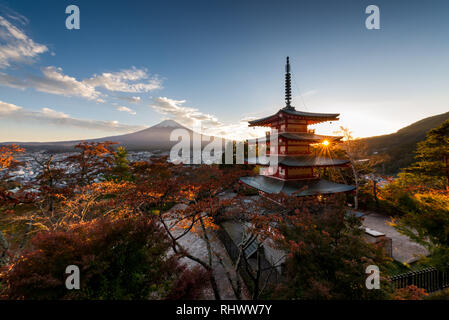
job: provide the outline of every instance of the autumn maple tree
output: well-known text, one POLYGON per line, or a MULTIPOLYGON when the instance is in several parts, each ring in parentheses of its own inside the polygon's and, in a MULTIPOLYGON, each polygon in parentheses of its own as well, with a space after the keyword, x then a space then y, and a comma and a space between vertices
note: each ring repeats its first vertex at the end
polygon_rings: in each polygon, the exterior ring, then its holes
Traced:
POLYGON ((0 147, 0 168, 2 169, 7 168, 11 166, 16 163, 18 162, 15 158, 16 155, 24 152, 26 150, 25 149, 18 146, 19 145, 11 144, 13 145, 9 145, 0 147))
POLYGON ((16 145, 12 144, 13 145, 4 146, 0 147, 0 205, 4 205, 4 202, 13 200, 10 193, 7 189, 7 180, 9 177, 9 171, 17 166, 19 163, 16 159, 17 155, 21 154, 26 150, 16 145))
POLYGON ((185 266, 179 263, 179 256, 167 253, 171 242, 164 236, 164 232, 153 219, 143 216, 135 216, 114 221, 103 218, 85 223, 75 224, 67 230, 42 232, 32 239, 32 249, 28 250, 0 275, 0 279, 3 283, 0 293, 6 299, 163 299, 171 298, 182 299, 197 298, 204 284, 201 280, 204 276, 200 269, 186 270, 185 266), (64 272, 68 265, 77 265, 82 272, 80 290, 66 290, 64 272))
POLYGON ((188 198, 192 185, 181 184, 186 175, 180 167, 169 163, 164 159, 133 163, 128 166, 122 166, 130 179, 107 179, 112 175, 125 172, 113 168, 125 160, 111 149, 111 144, 84 143, 76 147, 81 151, 55 166, 52 157, 38 159, 43 169, 36 182, 40 185, 38 196, 32 198, 35 205, 42 208, 45 202, 47 210, 33 211, 22 217, 12 217, 26 222, 31 228, 26 232, 35 237, 27 246, 11 253, 12 265, 6 266, 1 281, 6 283, 5 296, 9 298, 109 298, 171 298, 196 297, 204 283, 197 280, 209 276, 209 272, 200 268, 188 269, 177 262, 184 254, 179 252, 170 255, 167 251, 172 243, 159 221, 157 213, 168 208, 181 199, 188 198), (77 263, 86 268, 88 277, 92 270, 92 281, 86 280, 86 290, 78 295, 68 295, 61 284, 62 266, 77 263), (61 168, 68 164, 75 168, 76 173, 66 176, 65 187, 60 188, 61 168), (114 267, 114 259, 120 259, 120 253, 125 260, 121 266, 114 267), (113 273, 121 269, 129 271, 125 278, 113 273), (150 252, 151 256, 146 266, 139 266, 150 252), (117 252, 125 243, 130 248, 123 252, 117 252), (145 243, 161 247, 160 251, 155 251, 145 243), (26 274, 42 274, 41 278, 27 277, 26 274), (37 280, 32 290, 26 285, 37 280), (100 278, 98 273, 111 274, 100 278), (132 229, 140 227, 149 229, 145 230, 132 229))
POLYGON ((100 177, 103 176, 109 172, 114 161, 114 157, 116 153, 112 147, 118 143, 107 141, 105 142, 82 142, 76 145, 75 149, 80 151, 66 159, 68 164, 73 166, 76 170, 69 176, 72 178, 73 182, 80 186, 88 185, 100 177))
POLYGON ((384 272, 391 260, 385 256, 383 244, 370 244, 365 241, 360 218, 347 213, 344 207, 344 196, 302 197, 281 194, 277 195, 266 195, 254 203, 254 207, 246 212, 247 220, 250 224, 249 232, 256 237, 258 242, 285 254, 279 262, 272 263, 283 276, 274 283, 268 280, 273 267, 260 265, 259 255, 256 256, 257 262, 249 272, 252 281, 253 299, 261 296, 278 299, 359 299, 386 298, 389 294, 389 283, 386 277, 382 278, 382 290, 368 291, 365 286, 366 275, 365 270, 368 265, 379 265, 384 272), (253 211, 253 214, 248 215, 248 211, 253 211))
MULTIPOLYGON (((346 200, 344 196, 299 197, 285 194, 273 195, 259 194, 238 183, 239 177, 254 174, 251 166, 225 166, 209 165, 187 166, 171 163, 162 157, 153 157, 145 161, 128 162, 125 148, 115 149, 113 142, 101 143, 84 142, 76 146, 76 153, 57 162, 52 155, 42 154, 35 157, 41 172, 35 180, 22 185, 14 195, 4 189, 13 201, 2 203, 2 211, 9 210, 10 223, 20 223, 26 227, 19 245, 7 249, 9 260, 4 267, 0 280, 5 298, 56 299, 104 299, 161 299, 196 298, 203 296, 205 287, 210 288, 216 300, 223 297, 217 276, 223 271, 236 299, 258 299, 271 298, 294 299, 363 299, 387 297, 388 289, 369 293, 364 286, 366 265, 374 264, 382 267, 389 262, 384 255, 382 246, 364 242, 360 219, 347 214, 343 206, 346 200), (241 230, 241 238, 236 242, 231 266, 218 248, 224 222, 231 222, 241 230), (69 293, 63 290, 63 265, 80 264, 84 277, 86 290, 78 293, 69 293), (199 239, 205 247, 201 254, 189 247, 189 239, 199 239), (279 251, 279 257, 267 264, 267 249, 279 251), (180 260, 189 260, 195 268, 187 268, 180 260), (38 278, 26 275, 37 274, 38 278), (123 274, 116 270, 127 270, 123 274)), ((14 166, 13 156, 21 151, 19 147, 4 149, 2 163, 14 166)), ((344 174, 332 175, 334 179, 350 179, 344 174)))
MULTIPOLYGON (((7 180, 9 177, 9 170, 17 166, 18 162, 15 158, 17 155, 22 153, 26 150, 14 144, 12 145, 0 147, 0 213, 5 212, 11 212, 10 207, 15 205, 19 202, 14 196, 8 189, 8 185, 7 180)), ((9 244, 1 229, 0 229, 0 266, 4 263, 8 261, 8 254, 9 244)))
POLYGON ((160 221, 172 242, 172 247, 175 252, 180 254, 197 263, 207 271, 209 275, 209 281, 216 299, 221 299, 221 297, 214 272, 214 260, 216 254, 212 244, 217 240, 214 231, 219 228, 216 222, 217 218, 230 203, 228 199, 221 199, 218 195, 236 183, 236 178, 243 173, 239 170, 226 169, 222 170, 215 166, 208 166, 204 165, 196 168, 183 169, 183 173, 178 182, 182 182, 182 187, 179 192, 178 206, 164 213, 159 215, 160 221), (206 258, 199 257, 194 255, 181 243, 182 239, 191 233, 203 240, 206 246, 207 253, 206 258))

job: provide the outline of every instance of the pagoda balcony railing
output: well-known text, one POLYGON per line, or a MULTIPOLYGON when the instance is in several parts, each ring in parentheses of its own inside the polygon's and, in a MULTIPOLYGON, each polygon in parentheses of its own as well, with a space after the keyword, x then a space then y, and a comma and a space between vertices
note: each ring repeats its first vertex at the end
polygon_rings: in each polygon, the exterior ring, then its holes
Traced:
POLYGON ((318 179, 319 177, 319 175, 290 175, 289 174, 288 179, 318 179))
POLYGON ((303 129, 301 128, 297 128, 290 127, 286 128, 279 128, 278 132, 280 133, 295 132, 302 133, 307 132, 303 129))

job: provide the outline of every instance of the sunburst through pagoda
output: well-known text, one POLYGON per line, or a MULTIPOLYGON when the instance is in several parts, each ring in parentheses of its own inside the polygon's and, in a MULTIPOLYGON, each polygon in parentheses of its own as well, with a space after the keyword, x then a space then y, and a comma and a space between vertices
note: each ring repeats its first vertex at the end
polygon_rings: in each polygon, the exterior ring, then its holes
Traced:
MULTIPOLYGON (((318 113, 305 112, 296 110, 292 105, 291 90, 291 78, 289 58, 287 56, 285 79, 285 106, 273 115, 248 122, 251 127, 261 126, 270 128, 265 139, 267 144, 266 155, 272 157, 277 157, 277 165, 274 170, 264 170, 264 173, 254 177, 241 177, 241 181, 251 187, 255 188, 264 193, 273 194, 284 192, 289 195, 308 196, 346 192, 354 190, 354 186, 339 184, 320 178, 319 168, 340 167, 348 166, 350 161, 331 158, 316 154, 311 147, 312 144, 321 144, 325 147, 332 143, 340 142, 343 137, 317 135, 314 130, 310 130, 307 126, 330 121, 337 121, 340 114, 318 113), (274 145, 269 145, 273 138, 278 142, 274 145)), ((263 163, 256 158, 247 158, 247 163, 255 163, 261 166, 270 166, 263 163)))

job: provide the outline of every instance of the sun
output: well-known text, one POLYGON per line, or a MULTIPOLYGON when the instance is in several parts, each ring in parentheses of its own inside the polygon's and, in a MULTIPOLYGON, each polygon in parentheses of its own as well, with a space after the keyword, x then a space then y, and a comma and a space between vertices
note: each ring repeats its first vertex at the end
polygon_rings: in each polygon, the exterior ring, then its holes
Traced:
POLYGON ((325 146, 328 146, 329 145, 329 141, 327 140, 325 140, 321 143, 325 146))

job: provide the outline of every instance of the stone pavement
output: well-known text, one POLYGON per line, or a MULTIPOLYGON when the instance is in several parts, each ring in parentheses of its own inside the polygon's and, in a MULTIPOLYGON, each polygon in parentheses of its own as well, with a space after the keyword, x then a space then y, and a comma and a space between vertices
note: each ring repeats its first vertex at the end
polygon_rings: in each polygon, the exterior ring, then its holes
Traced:
POLYGON ((407 263, 409 264, 416 261, 421 254, 426 256, 429 254, 426 248, 410 239, 406 236, 399 233, 398 231, 388 224, 391 219, 378 213, 373 212, 369 212, 363 214, 363 226, 383 233, 388 237, 392 239, 392 253, 394 259, 402 263, 407 263))

